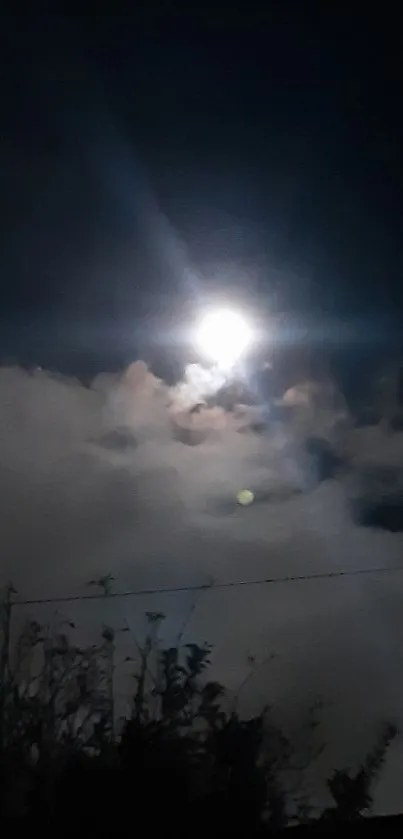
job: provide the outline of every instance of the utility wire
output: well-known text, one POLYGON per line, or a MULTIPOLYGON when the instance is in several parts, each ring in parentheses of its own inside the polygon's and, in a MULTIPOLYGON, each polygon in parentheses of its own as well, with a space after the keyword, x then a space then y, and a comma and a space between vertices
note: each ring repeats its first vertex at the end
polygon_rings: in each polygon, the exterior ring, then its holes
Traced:
POLYGON ((205 584, 193 584, 178 586, 171 586, 155 588, 147 588, 117 592, 94 594, 85 594, 73 596, 54 597, 20 600, 12 600, 12 606, 35 605, 58 603, 67 603, 81 601, 102 600, 115 598, 136 597, 159 594, 166 594, 186 592, 197 592, 210 589, 224 589, 244 587, 254 587, 262 585, 269 585, 318 580, 378 574, 399 573, 403 571, 403 566, 385 566, 380 567, 346 570, 338 570, 331 572, 326 572, 278 577, 261 578, 249 580, 243 580, 210 582, 205 584))

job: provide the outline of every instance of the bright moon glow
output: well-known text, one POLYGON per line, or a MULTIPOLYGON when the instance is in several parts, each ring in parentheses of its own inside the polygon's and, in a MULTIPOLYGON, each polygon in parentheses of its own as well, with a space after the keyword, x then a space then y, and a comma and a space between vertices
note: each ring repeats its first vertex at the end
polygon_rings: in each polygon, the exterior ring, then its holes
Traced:
POLYGON ((243 354, 250 344, 252 339, 252 333, 248 324, 241 315, 230 310, 218 310, 205 317, 200 325, 197 335, 197 343, 204 355, 221 367, 228 369, 232 367, 243 354))

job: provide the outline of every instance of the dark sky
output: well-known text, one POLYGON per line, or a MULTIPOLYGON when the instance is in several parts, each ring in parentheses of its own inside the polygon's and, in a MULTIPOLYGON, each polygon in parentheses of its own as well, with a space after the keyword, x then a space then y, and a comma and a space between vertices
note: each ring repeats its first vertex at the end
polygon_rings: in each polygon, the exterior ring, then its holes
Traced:
POLYGON ((268 3, 265 11, 257 13, 252 6, 227 11, 198 8, 165 12, 152 2, 145 11, 133 3, 131 13, 47 15, 43 12, 3 20, 1 33, 2 125, 0 144, 1 212, 0 247, 2 293, 0 354, 20 360, 79 372, 112 367, 153 351, 165 353, 163 332, 178 323, 216 288, 229 288, 276 313, 286 313, 286 323, 302 322, 336 348, 348 342, 372 352, 378 342, 397 337, 403 303, 402 194, 402 34, 394 18, 365 11, 365 16, 335 8, 325 11, 322 4, 268 3))

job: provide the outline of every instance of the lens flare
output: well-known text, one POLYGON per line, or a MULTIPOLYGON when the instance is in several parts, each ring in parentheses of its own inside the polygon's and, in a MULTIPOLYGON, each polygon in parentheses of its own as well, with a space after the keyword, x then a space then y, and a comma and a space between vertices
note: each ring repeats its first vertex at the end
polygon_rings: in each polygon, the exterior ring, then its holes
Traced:
POLYGON ((248 506, 253 503, 255 497, 253 492, 249 489, 245 489, 238 492, 237 496, 237 500, 240 505, 244 506, 248 506))

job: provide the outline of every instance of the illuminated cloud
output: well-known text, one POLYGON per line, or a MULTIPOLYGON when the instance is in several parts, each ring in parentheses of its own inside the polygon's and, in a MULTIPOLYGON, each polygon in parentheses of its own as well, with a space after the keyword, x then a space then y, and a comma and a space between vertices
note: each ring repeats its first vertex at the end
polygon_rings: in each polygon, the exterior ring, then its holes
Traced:
MULTIPOLYGON (((329 480, 310 493, 278 492, 290 479, 286 440, 246 432, 249 408, 233 413, 203 405, 189 415, 188 406, 197 392, 201 398, 211 385, 193 368, 179 387, 171 388, 154 377, 143 362, 135 362, 122 376, 99 375, 90 387, 40 371, 29 373, 17 368, 0 369, 0 428, 2 581, 12 578, 22 597, 83 592, 87 581, 112 571, 119 588, 155 587, 329 572, 343 568, 354 569, 401 564, 402 536, 354 526, 350 513, 347 484, 329 480), (237 494, 246 488, 254 493, 256 502, 246 507, 237 504, 237 494), (189 445, 185 435, 198 437, 197 444, 189 445)), ((400 713, 403 697, 403 681, 396 670, 397 640, 403 632, 401 613, 403 574, 381 578, 363 576, 284 585, 215 589, 202 594, 187 629, 187 640, 207 639, 214 644, 213 670, 235 692, 246 673, 248 652, 264 662, 269 650, 279 653, 275 664, 262 666, 242 697, 246 708, 293 695, 291 716, 297 714, 295 696, 303 709, 314 693, 338 697, 337 709, 328 713, 326 739, 339 749, 337 764, 351 759, 351 743, 366 747, 380 718, 400 713), (364 714, 357 697, 371 690, 371 701, 364 714)), ((143 612, 148 608, 167 612, 166 639, 172 644, 192 605, 195 594, 183 592, 74 608, 65 606, 69 616, 86 629, 105 620, 120 625, 124 619, 141 638, 143 612)), ((379 430, 357 431, 352 434, 355 463, 403 465, 402 434, 387 438, 379 430)))

